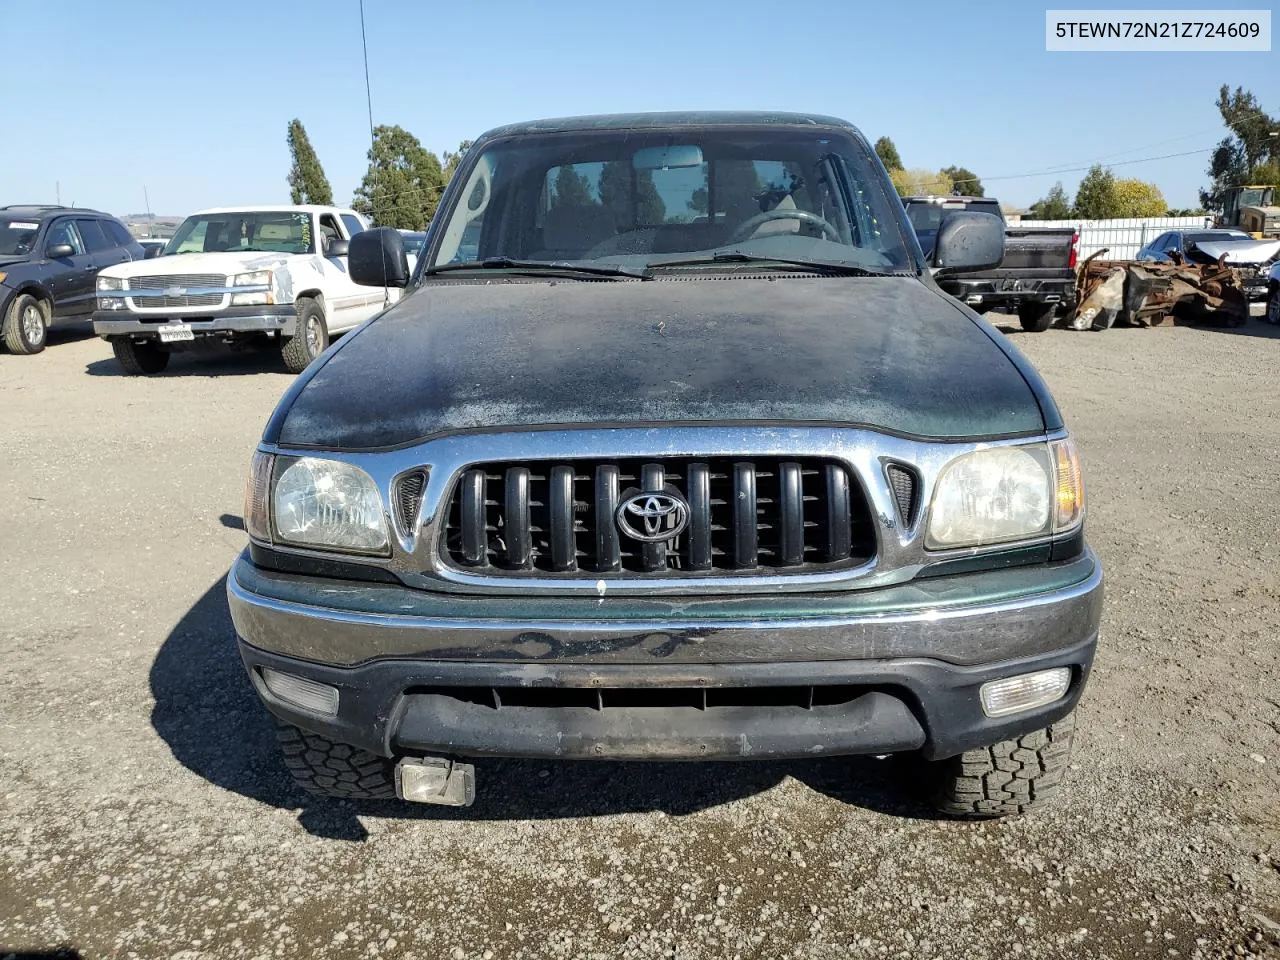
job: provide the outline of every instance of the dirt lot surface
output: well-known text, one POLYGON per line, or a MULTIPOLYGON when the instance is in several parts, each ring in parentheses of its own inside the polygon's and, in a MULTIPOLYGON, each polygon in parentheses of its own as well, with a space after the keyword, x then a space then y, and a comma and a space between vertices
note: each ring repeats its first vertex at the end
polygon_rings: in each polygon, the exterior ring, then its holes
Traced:
POLYGON ((980 824, 938 821, 901 786, 895 761, 699 766, 489 762, 477 765, 478 802, 468 810, 317 803, 289 786, 267 720, 236 659, 222 576, 245 541, 239 522, 244 470, 265 418, 290 379, 266 356, 179 362, 157 379, 122 378, 101 341, 65 340, 35 358, 0 355, 0 888, 0 951, 66 951, 63 956, 209 958, 905 957, 909 958, 1206 957, 1280 953, 1280 333, 1255 321, 1239 331, 1187 328, 1014 336, 1050 381, 1085 454, 1091 496, 1090 539, 1108 567, 1108 597, 1097 669, 1082 705, 1074 770, 1059 804, 1038 817, 980 824))

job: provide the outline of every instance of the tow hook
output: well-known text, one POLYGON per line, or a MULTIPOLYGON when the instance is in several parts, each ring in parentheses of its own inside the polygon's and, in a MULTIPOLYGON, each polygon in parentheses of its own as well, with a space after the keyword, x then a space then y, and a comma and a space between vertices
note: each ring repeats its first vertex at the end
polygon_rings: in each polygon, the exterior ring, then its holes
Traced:
POLYGON ((419 758, 404 758, 395 767, 396 794, 402 799, 407 801, 440 805, 459 806, 469 806, 474 802, 475 788, 474 765, 466 763, 460 763, 439 757, 423 757, 419 758))

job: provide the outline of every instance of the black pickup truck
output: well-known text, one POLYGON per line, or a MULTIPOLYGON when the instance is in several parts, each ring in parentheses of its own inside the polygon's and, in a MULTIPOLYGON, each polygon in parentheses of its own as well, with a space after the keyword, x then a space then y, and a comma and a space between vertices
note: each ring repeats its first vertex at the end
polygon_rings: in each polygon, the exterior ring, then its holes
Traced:
POLYGON ((412 272, 401 235, 389 227, 356 233, 349 247, 350 276, 359 284, 405 288, 405 298, 319 356, 279 402, 252 462, 244 522, 251 542, 227 580, 230 608, 251 682, 278 720, 286 767, 314 794, 463 805, 475 796, 475 758, 734 760, 904 753, 924 759, 916 777, 945 813, 978 817, 1022 813, 1049 798, 1067 770, 1073 710, 1090 673, 1101 612, 1102 569, 1084 541, 1084 490, 1074 445, 1042 379, 1009 341, 934 284, 931 265, 981 269, 1001 262, 1004 232, 995 218, 961 211, 941 225, 933 261, 924 261, 893 188, 865 138, 843 121, 806 115, 685 113, 545 120, 499 128, 477 139, 446 190, 412 272))
MULTIPOLYGON (((1078 242, 1078 234, 1071 228, 1021 228, 1005 226, 1005 256, 997 268, 982 271, 941 270, 934 277, 941 288, 979 313, 995 310, 1017 314, 1024 329, 1035 333, 1048 329, 1057 311, 1067 309, 1073 301, 1078 242)), ((935 237, 943 220, 954 212, 982 212, 1003 218, 997 200, 989 198, 920 196, 902 199, 925 256, 931 256, 935 237)))

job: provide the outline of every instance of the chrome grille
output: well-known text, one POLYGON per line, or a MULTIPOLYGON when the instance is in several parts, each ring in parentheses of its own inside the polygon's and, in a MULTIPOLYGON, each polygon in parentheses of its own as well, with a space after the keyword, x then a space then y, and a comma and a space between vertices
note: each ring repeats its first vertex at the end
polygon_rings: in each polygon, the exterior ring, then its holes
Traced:
MULTIPOLYGON (((144 276, 130 278, 129 290, 165 290, 171 288, 224 288, 228 280, 226 275, 213 275, 194 274, 188 275, 144 276)), ((188 294, 172 296, 135 298, 133 302, 135 309, 155 309, 196 306, 216 306, 221 304, 224 294, 220 293, 188 294)))
POLYGON ((754 572, 810 572, 864 563, 874 556, 876 543, 870 508, 856 479, 842 463, 823 459, 745 458, 692 458, 499 462, 472 466, 460 475, 449 498, 441 551, 450 565, 490 576, 542 574, 552 577, 739 575, 754 572), (622 530, 618 521, 619 507, 631 497, 652 492, 676 499, 687 512, 687 523, 666 541, 639 540, 622 530))

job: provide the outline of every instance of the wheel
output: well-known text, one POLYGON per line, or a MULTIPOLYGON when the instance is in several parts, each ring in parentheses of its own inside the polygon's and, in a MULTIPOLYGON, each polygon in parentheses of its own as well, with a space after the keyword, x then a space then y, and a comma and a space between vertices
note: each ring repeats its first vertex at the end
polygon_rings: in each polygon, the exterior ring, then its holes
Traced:
POLYGON ((327 325, 322 308, 318 302, 308 297, 297 300, 297 317, 296 334, 284 342, 281 352, 287 369, 293 373, 301 373, 328 347, 329 341, 327 325))
POLYGON ((352 746, 331 741, 324 737, 277 720, 277 733, 286 766, 297 783, 308 792, 316 795, 353 799, 392 799, 396 798, 393 761, 352 746))
POLYGON ((941 812, 955 817, 988 818, 1025 813, 1040 807, 1056 793, 1068 765, 1074 729, 1074 715, 1070 714, 1046 728, 987 747, 975 749, 930 765, 934 781, 933 805, 941 812))
POLYGON ((1265 318, 1268 323, 1275 324, 1280 324, 1280 285, 1276 285, 1271 288, 1266 304, 1265 318))
POLYGON ((126 339, 111 340, 114 355, 126 373, 132 375, 148 375, 157 374, 166 369, 170 359, 170 351, 153 342, 126 339))
POLYGON ((3 341, 12 354, 28 355, 40 352, 45 348, 48 320, 48 307, 46 302, 28 294, 21 294, 14 299, 3 320, 3 341))
POLYGON ((1053 321, 1056 309, 1056 304, 1020 304, 1018 310, 1018 315, 1022 328, 1029 332, 1044 332, 1049 328, 1053 321))

